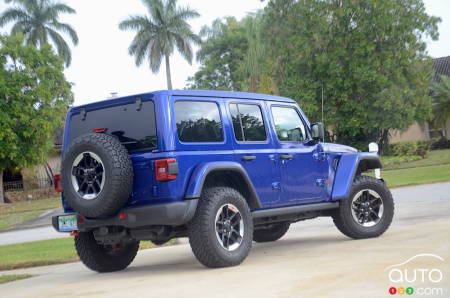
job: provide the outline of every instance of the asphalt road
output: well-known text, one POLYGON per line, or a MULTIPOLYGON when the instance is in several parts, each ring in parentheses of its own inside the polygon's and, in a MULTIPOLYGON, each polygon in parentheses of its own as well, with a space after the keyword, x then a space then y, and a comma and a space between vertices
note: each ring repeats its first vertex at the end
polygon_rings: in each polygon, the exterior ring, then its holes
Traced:
POLYGON ((141 251, 132 265, 126 271, 104 274, 91 272, 79 263, 75 263, 19 270, 13 272, 37 274, 33 278, 0 285, 0 292, 2 297, 57 297, 61 296, 132 297, 333 297, 389 297, 388 288, 393 287, 412 287, 418 297, 420 292, 433 291, 439 297, 450 297, 450 182, 422 186, 393 189, 393 193, 396 204, 396 215, 390 229, 382 237, 365 240, 350 240, 339 233, 329 218, 321 218, 295 224, 284 238, 274 243, 255 244, 247 260, 241 266, 222 269, 206 269, 195 260, 187 244, 141 251), (432 273, 431 282, 427 274, 423 283, 419 276, 411 282, 398 282, 400 272, 408 272, 410 281, 413 273, 420 269, 427 270, 421 272, 432 273), (397 275, 393 275, 393 281, 389 280, 390 266, 404 262, 419 254, 432 254, 437 256, 418 256, 406 264, 395 267, 397 275), (442 273, 442 280, 438 281, 439 277, 438 271, 442 273))

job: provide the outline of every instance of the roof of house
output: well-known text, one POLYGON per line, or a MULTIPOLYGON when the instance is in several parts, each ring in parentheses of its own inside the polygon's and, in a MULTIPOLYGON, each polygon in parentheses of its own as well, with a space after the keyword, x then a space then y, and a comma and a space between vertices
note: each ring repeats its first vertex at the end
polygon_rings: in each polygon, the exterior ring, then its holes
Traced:
POLYGON ((432 62, 432 66, 435 72, 434 80, 439 82, 440 80, 440 76, 444 75, 446 76, 450 76, 450 56, 446 56, 448 57, 442 57, 433 59, 432 62))

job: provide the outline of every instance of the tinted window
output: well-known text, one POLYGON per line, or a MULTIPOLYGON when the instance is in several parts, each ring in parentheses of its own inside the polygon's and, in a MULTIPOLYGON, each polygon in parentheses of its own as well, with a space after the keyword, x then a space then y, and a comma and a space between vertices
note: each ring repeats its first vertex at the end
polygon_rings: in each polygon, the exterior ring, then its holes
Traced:
POLYGON ((76 114, 71 117, 71 122, 69 144, 75 138, 81 135, 91 133, 95 129, 100 129, 107 128, 106 133, 117 137, 129 152, 147 151, 157 148, 156 124, 155 117, 154 105, 152 101, 143 101, 140 109, 137 109, 137 104, 135 103, 106 108, 87 112, 84 120, 82 114, 76 114))
POLYGON ((175 114, 177 130, 180 141, 185 142, 221 142, 224 140, 221 120, 217 104, 212 102, 190 101, 179 101, 175 103, 175 114))
POLYGON ((297 112, 294 108, 286 107, 272 107, 272 113, 278 138, 281 141, 304 141, 307 139, 305 127, 302 121, 297 112))
POLYGON ((235 135, 237 141, 266 141, 266 133, 265 129, 261 110, 258 105, 248 104, 231 104, 230 107, 232 117, 233 127, 235 135))

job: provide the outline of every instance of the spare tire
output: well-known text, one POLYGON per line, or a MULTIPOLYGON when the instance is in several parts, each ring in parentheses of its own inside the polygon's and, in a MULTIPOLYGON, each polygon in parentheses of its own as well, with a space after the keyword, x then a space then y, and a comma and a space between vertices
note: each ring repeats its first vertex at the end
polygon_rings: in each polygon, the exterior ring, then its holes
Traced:
POLYGON ((99 218, 111 216, 118 212, 127 202, 132 190, 133 178, 133 167, 127 151, 117 138, 113 136, 101 133, 92 133, 80 136, 73 140, 71 145, 64 155, 61 170, 61 180, 64 199, 73 210, 86 217, 93 218, 99 218))

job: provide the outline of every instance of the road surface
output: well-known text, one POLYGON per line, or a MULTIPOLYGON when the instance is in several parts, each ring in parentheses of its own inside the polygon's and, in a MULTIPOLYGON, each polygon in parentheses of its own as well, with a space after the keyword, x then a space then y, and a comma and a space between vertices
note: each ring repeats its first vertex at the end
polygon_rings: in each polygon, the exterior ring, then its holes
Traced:
POLYGON ((420 186, 393 189, 393 193, 396 204, 396 215, 390 229, 380 238, 356 241, 348 239, 339 233, 328 217, 294 224, 286 236, 277 242, 264 244, 255 244, 249 256, 241 266, 222 269, 206 269, 195 260, 187 244, 141 251, 132 265, 126 271, 104 274, 91 272, 79 263, 75 263, 12 271, 16 273, 27 273, 36 274, 33 278, 0 285, 0 292, 3 297, 66 297, 79 296, 112 297, 321 297, 389 297, 388 291, 390 287, 412 287, 417 297, 420 291, 438 291, 438 297, 450 297, 450 182, 420 186), (413 273, 416 269, 434 270, 430 280, 427 274, 424 283, 418 278, 412 282, 398 282, 399 274, 406 271, 413 273), (397 275, 391 277, 393 281, 389 280, 390 266, 404 262, 413 257, 409 263, 395 267, 397 275), (439 280, 438 270, 443 280, 439 280))

